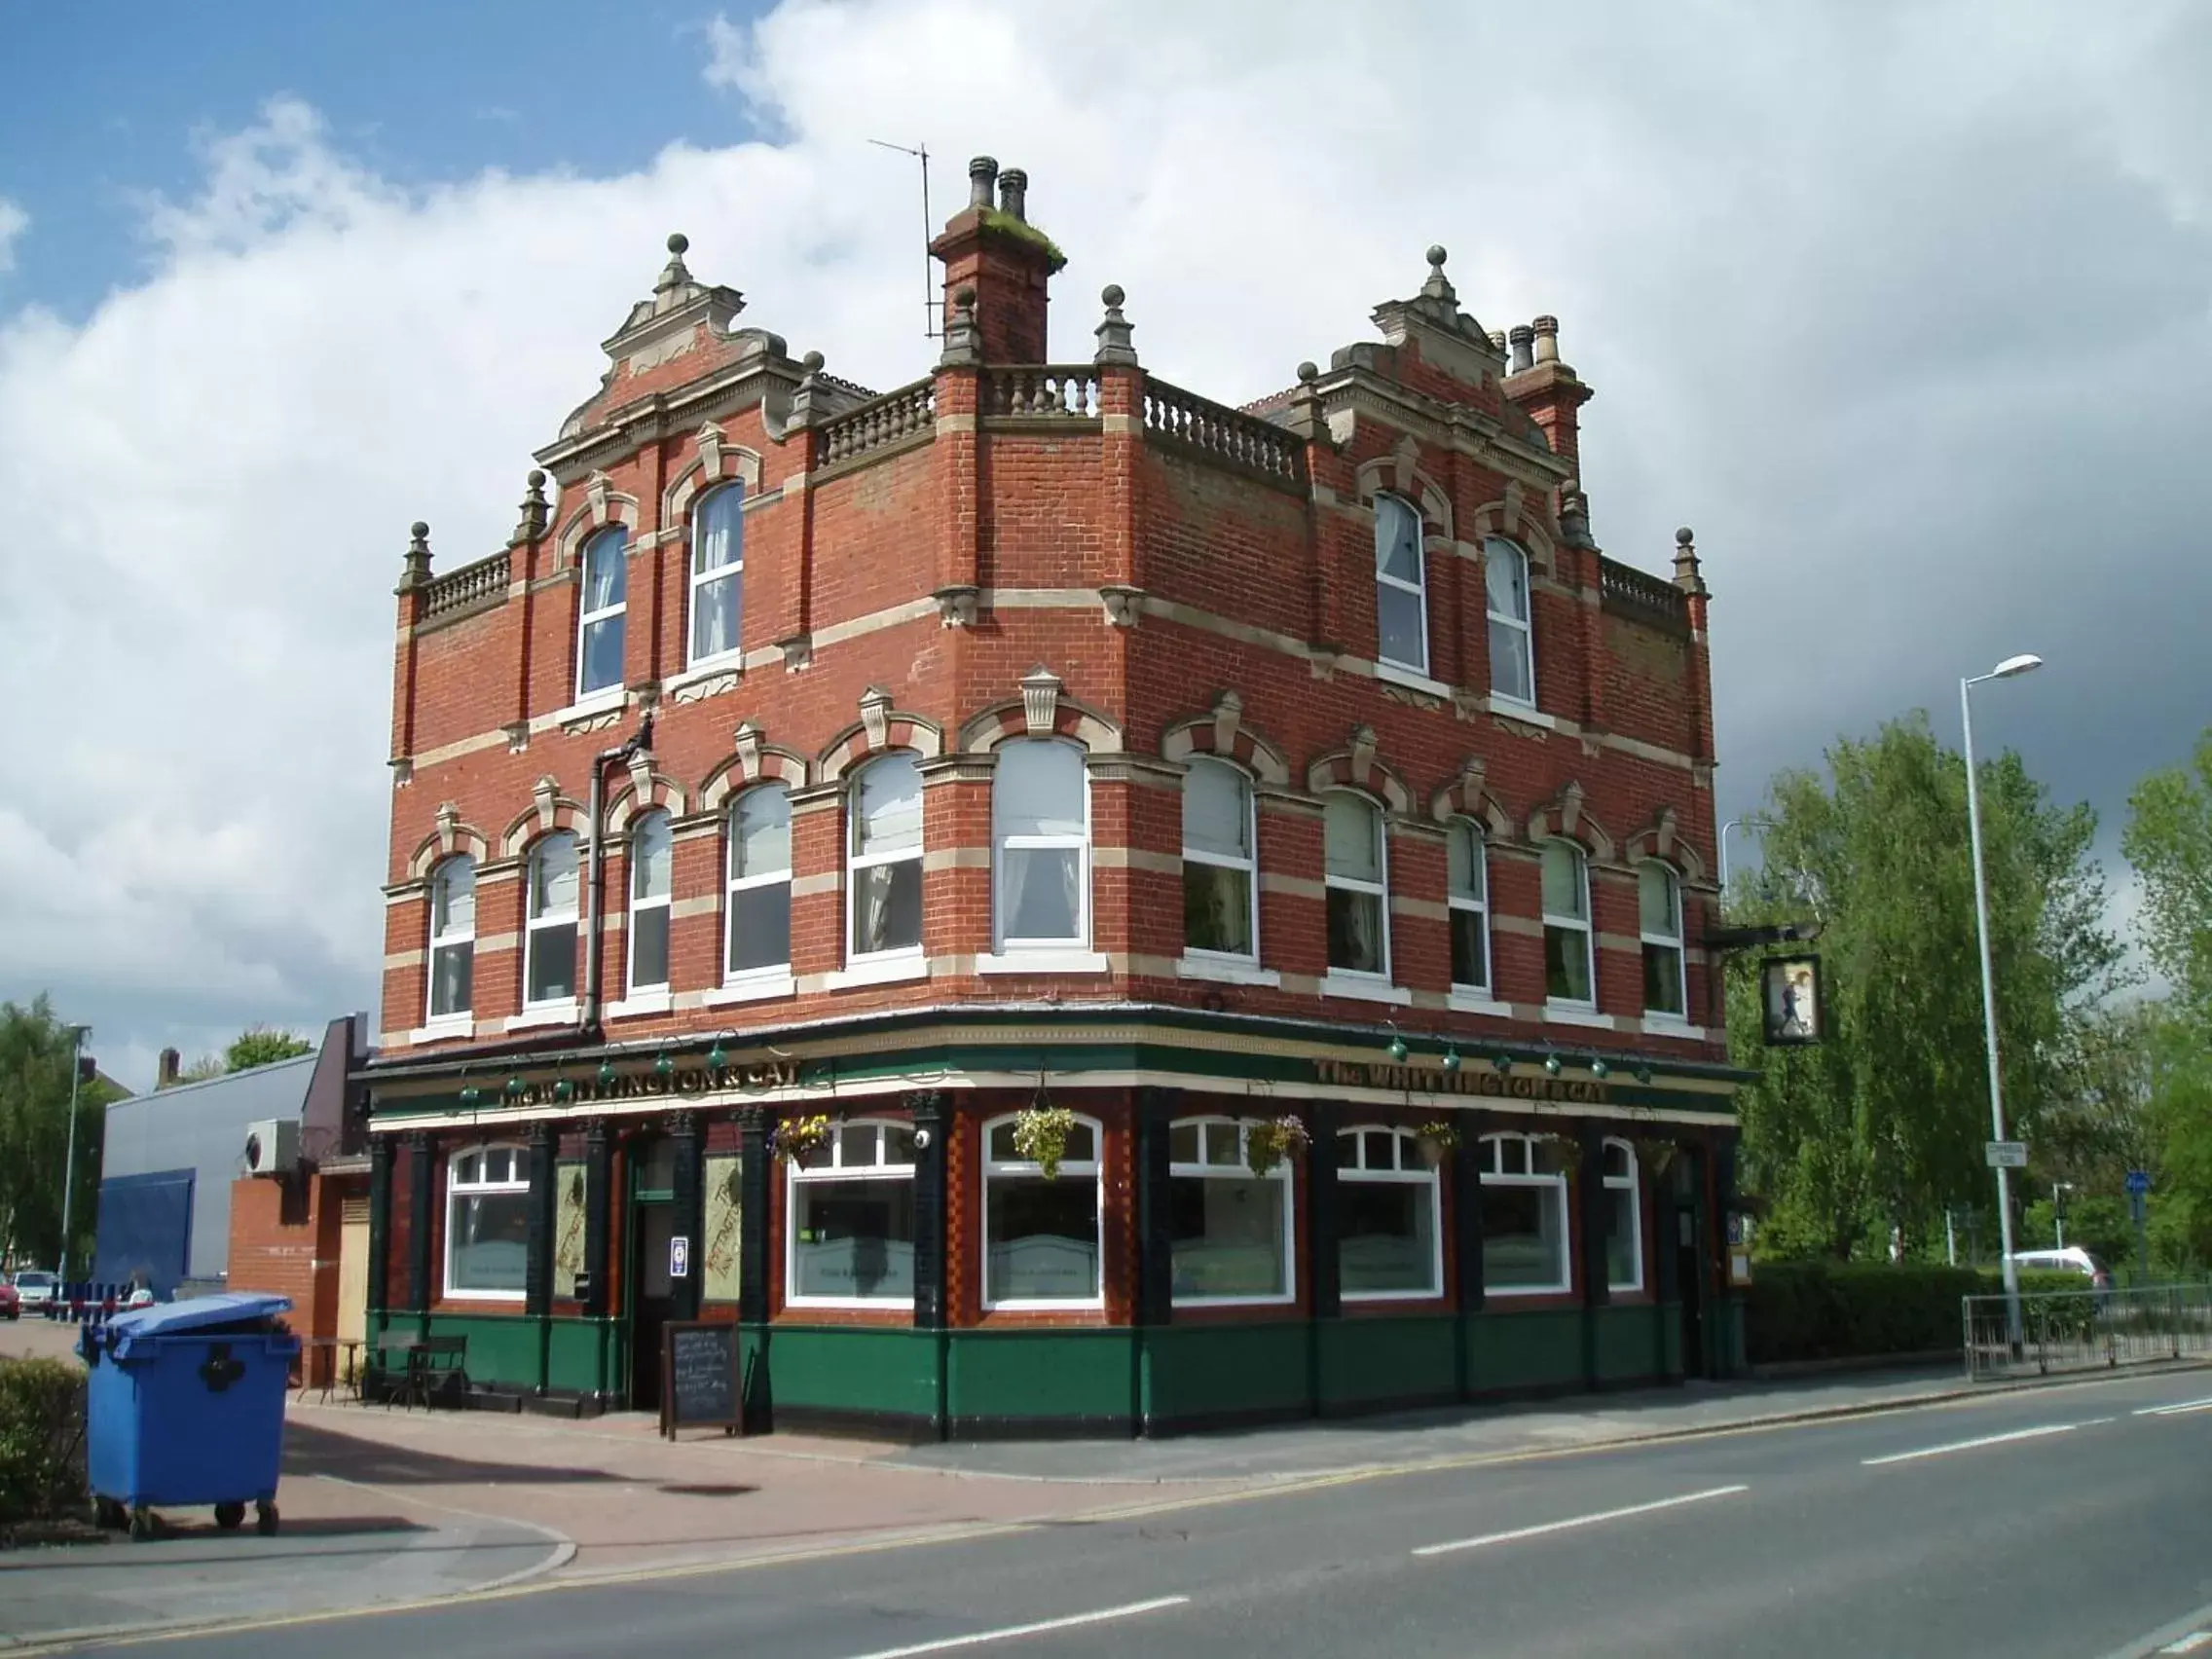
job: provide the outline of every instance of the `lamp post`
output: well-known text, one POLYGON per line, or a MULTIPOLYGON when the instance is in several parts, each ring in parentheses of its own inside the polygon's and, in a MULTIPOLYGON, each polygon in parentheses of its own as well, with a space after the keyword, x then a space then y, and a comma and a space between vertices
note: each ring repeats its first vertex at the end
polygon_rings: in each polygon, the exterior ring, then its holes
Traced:
MULTIPOLYGON (((1971 724, 1971 688, 1977 683, 2015 677, 2042 666, 2042 659, 2030 653, 2008 658, 1987 674, 1961 679, 1962 727, 1981 979, 1990 1103, 1994 1141, 2004 1141, 2005 1131, 1992 956, 1976 773, 1971 724)), ((2001 1235, 2003 1283, 2007 1300, 2009 1344, 2015 1351, 2021 1343, 2021 1322, 2008 1170, 2001 1162, 1996 1168, 2001 1235)))
POLYGON ((70 1247, 74 1167, 74 1147, 79 1087, 82 1074, 83 1047, 92 1030, 84 1024, 69 1027, 72 1043, 72 1054, 70 1076, 70 1094, 63 1187, 62 1225, 57 1277, 66 1285, 70 1247))

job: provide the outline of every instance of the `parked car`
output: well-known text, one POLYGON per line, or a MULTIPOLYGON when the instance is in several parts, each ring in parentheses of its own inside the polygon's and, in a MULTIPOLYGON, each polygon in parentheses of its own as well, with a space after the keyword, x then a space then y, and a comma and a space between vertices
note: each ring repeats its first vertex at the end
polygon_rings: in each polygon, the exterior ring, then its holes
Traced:
POLYGON ((42 1270, 23 1270, 15 1274, 15 1288, 18 1294, 20 1311, 43 1314, 56 1297, 59 1285, 55 1274, 42 1270))
POLYGON ((2015 1251, 2010 1259, 2019 1272, 2074 1272, 2086 1277, 2090 1282, 2088 1287, 2100 1291, 2113 1289, 2113 1279, 2107 1269, 2087 1250, 2079 1246, 2070 1246, 2062 1249, 2015 1251))
POLYGON ((4 1274, 0 1274, 0 1318, 15 1320, 20 1317, 20 1295, 4 1274))
POLYGON ((155 1294, 148 1285, 138 1284, 129 1290, 119 1305, 122 1310, 130 1310, 154 1306, 156 1301, 155 1294))

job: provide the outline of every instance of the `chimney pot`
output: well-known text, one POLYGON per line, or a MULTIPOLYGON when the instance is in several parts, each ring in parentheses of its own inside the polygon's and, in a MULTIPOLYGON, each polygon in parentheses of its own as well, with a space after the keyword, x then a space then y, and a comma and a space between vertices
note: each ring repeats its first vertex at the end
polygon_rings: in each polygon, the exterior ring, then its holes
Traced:
POLYGON ((998 176, 998 165, 994 157, 979 156, 973 159, 969 166, 971 184, 971 206, 987 207, 993 205, 993 186, 998 176))
POLYGON ((1532 367, 1532 352, 1533 329, 1528 324, 1513 326, 1507 333, 1511 350, 1509 373, 1518 374, 1532 367))
POLYGON ((1540 315, 1533 319, 1533 359, 1537 362, 1555 362, 1559 360, 1558 340, 1559 321, 1554 315, 1540 315))
POLYGON ((173 1086, 179 1079, 181 1060, 180 1051, 173 1048, 164 1048, 159 1054, 156 1086, 157 1089, 173 1086))
POLYGON ((1017 220, 1026 222, 1025 198, 1028 179, 1024 169, 1009 168, 998 176, 999 205, 1003 211, 1017 220))

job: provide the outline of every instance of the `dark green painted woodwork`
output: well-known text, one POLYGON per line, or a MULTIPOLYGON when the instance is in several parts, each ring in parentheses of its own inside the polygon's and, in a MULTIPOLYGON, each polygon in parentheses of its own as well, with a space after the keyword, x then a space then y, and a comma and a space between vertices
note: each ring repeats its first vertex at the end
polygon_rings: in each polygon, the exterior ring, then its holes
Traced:
POLYGON ((1575 1390, 1583 1387, 1582 1308, 1501 1312, 1494 1299, 1484 1312, 1466 1317, 1463 1339, 1467 1346, 1469 1391, 1475 1395, 1502 1392, 1575 1390))
POLYGON ((938 1401, 938 1333, 902 1327, 845 1327, 776 1325, 769 1340, 773 1396, 777 1413, 804 1412, 907 1418, 926 1422, 934 1419, 938 1401))
MULTIPOLYGON (((575 1317, 554 1317, 548 1322, 548 1388, 556 1393, 589 1395, 599 1387, 601 1357, 613 1336, 609 1321, 575 1317)), ((618 1375, 610 1358, 606 1375, 618 1375)))
POLYGON ((1659 1338, 1656 1329, 1663 1311, 1669 1318, 1677 1317, 1673 1309, 1664 1309, 1649 1304, 1609 1305, 1595 1310, 1595 1355, 1597 1378, 1602 1383, 1651 1380, 1656 1372, 1659 1338))
POLYGON ((511 1391, 535 1390, 537 1381, 538 1350, 537 1344, 538 1321, 528 1316, 433 1312, 429 1318, 429 1334, 438 1337, 462 1337, 466 1339, 465 1369, 472 1384, 511 1391))
POLYGON ((1460 1321, 1451 1313, 1426 1315, 1351 1317, 1320 1321, 1315 1325, 1321 1412, 1326 1414, 1456 1399, 1458 1385, 1455 1349, 1460 1321))
POLYGON ((1182 1324, 1143 1329, 1141 1410, 1146 1421, 1156 1424, 1189 1424, 1307 1414, 1311 1408, 1309 1381, 1309 1324, 1301 1322, 1260 1324, 1182 1324))
POLYGON ((948 1416, 955 1426, 1014 1426, 1029 1421, 1049 1430, 1054 1424, 1128 1425, 1131 1409, 1131 1361, 1135 1332, 1124 1327, 952 1332, 948 1357, 948 1416))

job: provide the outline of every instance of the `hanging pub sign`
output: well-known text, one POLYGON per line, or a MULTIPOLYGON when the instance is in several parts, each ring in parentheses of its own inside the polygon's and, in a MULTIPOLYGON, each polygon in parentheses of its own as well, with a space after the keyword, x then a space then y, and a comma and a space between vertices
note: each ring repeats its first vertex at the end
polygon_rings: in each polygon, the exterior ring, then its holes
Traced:
POLYGON ((1823 1041, 1823 1007, 1820 982, 1820 959, 1816 954, 1766 958, 1761 963, 1761 995, 1765 1043, 1769 1046, 1807 1046, 1823 1041))

